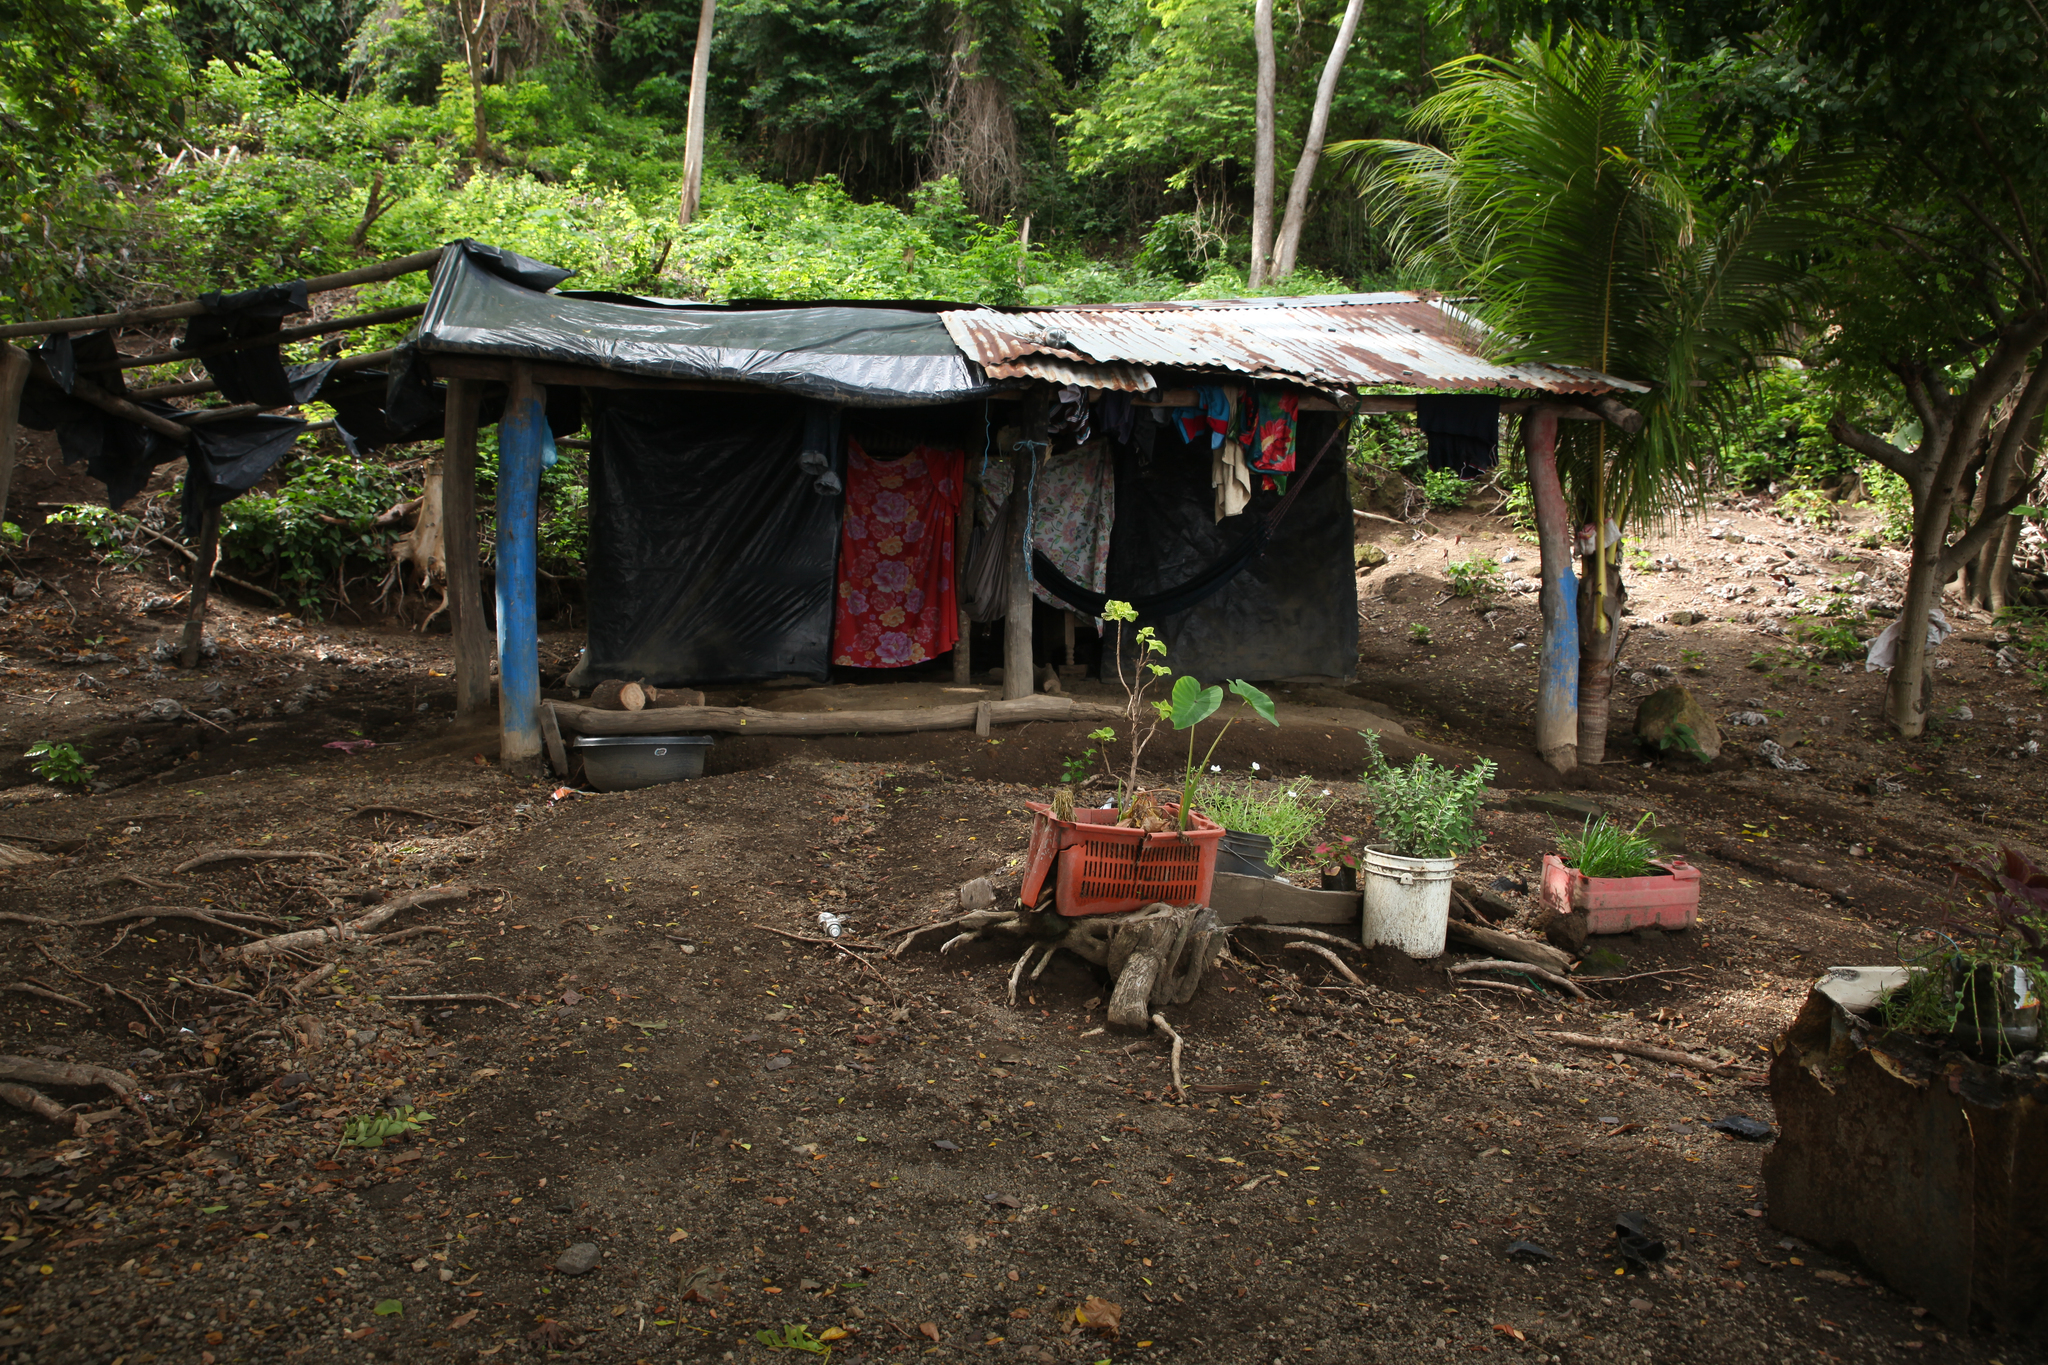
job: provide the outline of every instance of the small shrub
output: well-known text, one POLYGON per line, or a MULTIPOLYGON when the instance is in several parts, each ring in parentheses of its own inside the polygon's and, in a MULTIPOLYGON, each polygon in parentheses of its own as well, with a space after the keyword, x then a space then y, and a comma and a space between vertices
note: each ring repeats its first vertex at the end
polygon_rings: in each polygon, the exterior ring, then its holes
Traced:
POLYGON ((1426 623, 1416 622, 1410 625, 1408 633, 1411 643, 1421 646, 1429 646, 1432 642, 1431 629, 1426 623))
POLYGON ((1430 506, 1435 509, 1452 510, 1464 507, 1470 495, 1472 485, 1449 470, 1429 469, 1423 475, 1424 492, 1430 506))
POLYGON ((68 743, 44 740, 33 744, 24 756, 32 760, 31 768, 38 776, 58 785, 82 787, 88 783, 97 768, 86 763, 79 749, 68 743))
POLYGON ((73 504, 64 506, 50 513, 46 519, 47 524, 69 526, 77 530, 93 550, 103 556, 127 552, 139 524, 138 518, 95 504, 73 504))
POLYGON ((1368 749, 1368 766, 1362 779, 1374 814, 1375 825, 1398 856, 1416 858, 1452 858, 1476 848, 1485 837, 1475 818, 1487 784, 1497 770, 1493 760, 1482 760, 1463 772, 1438 765, 1428 754, 1418 755, 1404 771, 1388 763, 1373 732, 1359 732, 1368 749))
POLYGON ((1783 493, 1777 498, 1776 509, 1800 523, 1823 527, 1831 525, 1840 518, 1840 512, 1836 503, 1820 490, 1808 487, 1797 487, 1783 493))
POLYGON ((1864 656, 1865 646, 1854 624, 1843 620, 1800 620, 1795 627, 1799 641, 1817 651, 1823 659, 1834 661, 1850 661, 1864 656))
POLYGON ((1505 582, 1501 566, 1497 561, 1488 558, 1457 561, 1450 563, 1446 572, 1454 593, 1457 597, 1478 597, 1499 593, 1505 589, 1505 582))
POLYGON ((1610 822, 1605 815, 1587 820, 1579 834, 1561 836, 1559 846, 1565 862, 1587 878, 1624 878, 1641 876, 1650 870, 1650 861, 1656 850, 1654 843, 1639 832, 1653 817, 1646 811, 1633 828, 1625 829, 1610 822))

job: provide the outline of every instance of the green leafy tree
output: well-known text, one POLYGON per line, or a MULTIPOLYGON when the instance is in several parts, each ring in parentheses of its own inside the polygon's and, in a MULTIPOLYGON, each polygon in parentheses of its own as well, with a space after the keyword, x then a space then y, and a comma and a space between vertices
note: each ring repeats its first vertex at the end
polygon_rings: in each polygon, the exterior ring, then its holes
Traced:
MULTIPOLYGON (((1363 165, 1363 189, 1395 226, 1397 248, 1410 265, 1470 289, 1501 360, 1561 364, 1613 375, 1639 387, 1630 410, 1605 404, 1609 422, 1569 423, 1556 459, 1581 524, 1626 526, 1696 498, 1712 467, 1712 446, 1701 438, 1702 419, 1737 402, 1756 357, 1781 345, 1808 284, 1795 255, 1809 237, 1837 168, 1815 157, 1791 156, 1739 187, 1709 193, 1717 147, 1683 96, 1684 75, 1643 44, 1574 29, 1552 39, 1521 38, 1506 57, 1472 56, 1439 67, 1440 91, 1417 108, 1412 125, 1435 141, 1355 143, 1331 149, 1363 165)), ((1625 599, 1617 537, 1587 536, 1576 607, 1579 650, 1575 755, 1562 733, 1538 737, 1546 759, 1562 769, 1603 759, 1619 620, 1625 599)), ((1563 501, 1545 511, 1546 455, 1532 440, 1531 469, 1543 542, 1546 624, 1558 631, 1571 573, 1563 501)), ((1546 670, 1539 715, 1565 715, 1570 676, 1546 670)))
POLYGON ((95 249, 117 241, 129 217, 129 201, 98 182, 97 176, 133 174, 152 153, 152 142, 170 134, 187 77, 184 57, 169 27, 166 6, 125 0, 0 0, 0 312, 10 320, 58 314, 91 299, 121 292, 122 281, 86 263, 103 259, 95 249))

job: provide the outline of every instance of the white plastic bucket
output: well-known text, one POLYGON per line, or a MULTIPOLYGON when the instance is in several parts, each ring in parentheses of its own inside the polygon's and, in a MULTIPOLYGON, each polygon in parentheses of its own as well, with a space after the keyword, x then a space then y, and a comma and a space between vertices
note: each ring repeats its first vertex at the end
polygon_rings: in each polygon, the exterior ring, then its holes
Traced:
POLYGON ((1389 943, 1415 959, 1440 957, 1445 950, 1451 894, 1457 859, 1402 858, 1387 851, 1387 845, 1366 846, 1360 865, 1363 896, 1362 941, 1366 947, 1389 943))

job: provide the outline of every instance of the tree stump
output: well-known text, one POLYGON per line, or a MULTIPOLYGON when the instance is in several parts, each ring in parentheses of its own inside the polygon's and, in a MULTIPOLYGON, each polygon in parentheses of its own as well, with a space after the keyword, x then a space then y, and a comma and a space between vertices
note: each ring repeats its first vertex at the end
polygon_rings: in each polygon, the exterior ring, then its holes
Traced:
MULTIPOLYGON (((1021 909, 1013 913, 981 911, 948 923, 967 927, 941 947, 942 954, 962 943, 1003 933, 1033 941, 1026 955, 1045 945, 1038 971, 1062 947, 1108 971, 1114 980, 1107 1022, 1119 1030, 1145 1031, 1158 1010, 1187 1003, 1198 992, 1206 972, 1227 943, 1227 932, 1207 906, 1178 907, 1157 903, 1125 914, 1068 918, 1052 913, 1021 909)), ((1023 971, 1022 960, 1012 978, 1023 971)))

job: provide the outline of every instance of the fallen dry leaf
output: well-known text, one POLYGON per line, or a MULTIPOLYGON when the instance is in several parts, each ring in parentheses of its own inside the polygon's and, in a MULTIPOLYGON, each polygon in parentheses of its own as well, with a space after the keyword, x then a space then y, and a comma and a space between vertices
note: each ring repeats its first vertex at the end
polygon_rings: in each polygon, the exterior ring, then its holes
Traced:
POLYGON ((668 1241, 672 1244, 686 1239, 689 1234, 682 1229, 678 1229, 669 1236, 668 1241))
POLYGON ((925 1322, 920 1324, 919 1331, 934 1343, 938 1343, 941 1339, 939 1330, 933 1322, 925 1322))
POLYGON ((449 1325, 451 1329, 458 1330, 466 1326, 478 1316, 479 1310, 472 1309, 452 1319, 449 1325))
POLYGON ((1509 1336, 1518 1341, 1526 1341, 1525 1334, 1510 1324, 1506 1323, 1497 1323, 1493 1325, 1494 1330, 1509 1336))
POLYGON ((1076 1320, 1082 1327, 1094 1329, 1105 1336, 1114 1337, 1119 1334, 1122 1306, 1096 1296, 1090 1296, 1076 1309, 1076 1320))
POLYGON ((830 1342, 845 1339, 854 1335, 854 1330, 843 1326, 832 1326, 818 1334, 818 1341, 830 1342))

